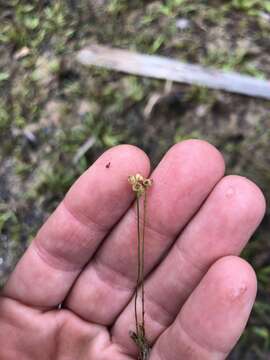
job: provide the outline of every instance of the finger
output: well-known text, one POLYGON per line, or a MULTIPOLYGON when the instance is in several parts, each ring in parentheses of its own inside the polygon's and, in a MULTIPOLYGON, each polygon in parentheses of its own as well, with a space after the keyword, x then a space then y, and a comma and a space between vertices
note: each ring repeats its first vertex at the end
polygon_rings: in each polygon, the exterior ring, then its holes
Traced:
MULTIPOLYGON (((145 236, 145 273, 149 272, 167 251, 183 227, 198 209, 214 186, 223 175, 224 171, 224 162, 219 152, 211 145, 203 141, 191 140, 176 145, 167 153, 152 175, 153 181, 153 187, 149 189, 147 204, 147 222, 145 236)), ((80 276, 67 300, 67 306, 86 320, 106 325, 110 325, 132 296, 136 282, 137 264, 137 237, 136 233, 137 223, 134 208, 132 208, 108 237, 93 260, 80 276)))
POLYGON ((161 336, 157 341, 151 354, 150 360, 160 359, 169 360, 179 359, 208 360, 220 360, 225 359, 237 342, 244 329, 253 306, 256 294, 256 276, 250 265, 240 258, 230 256, 219 260, 212 266, 201 282, 185 304, 175 321, 161 336))
MULTIPOLYGON (((254 183, 240 176, 227 176, 218 183, 200 210, 188 225, 178 239, 168 255, 161 264, 147 280, 145 286, 146 327, 147 337, 151 344, 155 342, 157 338, 174 320, 184 303, 212 264, 218 259, 227 255, 239 255, 246 243, 261 221, 265 211, 265 200, 260 190, 254 183)), ((134 330, 135 326, 134 319, 134 302, 131 302, 117 320, 112 331, 115 341, 120 344, 131 353, 136 352, 136 347, 128 335, 130 330, 134 330)))
POLYGON ((127 182, 127 177, 131 174, 138 172, 148 175, 149 169, 149 161, 145 154, 137 148, 129 145, 124 145, 113 148, 102 155, 79 179, 73 186, 57 209, 42 228, 11 276, 4 290, 5 295, 31 305, 49 307, 54 306, 62 302, 83 267, 91 257, 109 230, 120 218, 134 200, 134 196, 127 182))

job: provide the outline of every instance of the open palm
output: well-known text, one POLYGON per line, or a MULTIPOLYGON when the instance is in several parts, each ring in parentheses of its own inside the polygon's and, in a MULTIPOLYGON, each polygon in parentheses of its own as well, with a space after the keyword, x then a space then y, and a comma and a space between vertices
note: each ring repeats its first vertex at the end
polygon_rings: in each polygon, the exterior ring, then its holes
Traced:
MULTIPOLYGON (((122 145, 105 152, 73 186, 63 201, 41 229, 14 271, 6 285, 0 300, 0 360, 58 359, 129 360, 137 358, 137 349, 129 334, 130 330, 135 330, 133 301, 137 275, 136 218, 133 193, 127 180, 129 175, 137 173, 149 176, 149 162, 145 154, 137 148, 129 145, 122 145)), ((146 330, 147 337, 152 346, 150 360, 199 359, 225 359, 241 335, 250 313, 256 293, 256 278, 251 267, 238 256, 263 217, 266 202, 257 186, 248 180, 238 176, 224 176, 224 162, 219 152, 208 143, 190 139, 172 147, 151 175, 154 181, 148 196, 145 254, 145 286, 146 330)))

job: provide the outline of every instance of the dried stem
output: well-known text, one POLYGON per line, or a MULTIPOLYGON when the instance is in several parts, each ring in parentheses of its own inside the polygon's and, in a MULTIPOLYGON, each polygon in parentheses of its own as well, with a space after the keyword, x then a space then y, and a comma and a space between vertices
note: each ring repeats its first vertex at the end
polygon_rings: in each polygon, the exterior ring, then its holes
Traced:
POLYGON ((137 220, 138 218, 137 225, 137 278, 135 294, 135 313, 136 331, 137 335, 139 331, 138 311, 137 308, 138 297, 139 293, 139 288, 141 280, 141 247, 140 228, 140 220, 139 222, 140 214, 140 210, 139 195, 137 194, 136 204, 137 210, 137 220))
POLYGON ((144 197, 144 204, 143 219, 142 238, 142 246, 141 265, 141 277, 142 297, 142 324, 143 334, 145 337, 145 302, 144 283, 144 273, 145 253, 145 235, 146 215, 147 196, 147 192, 145 190, 144 197))
POLYGON ((139 356, 138 360, 147 360, 149 356, 150 351, 150 347, 146 338, 145 323, 145 302, 144 279, 144 272, 145 250, 145 231, 146 219, 147 197, 147 190, 152 184, 152 180, 146 179, 142 176, 139 173, 134 176, 129 176, 129 182, 131 183, 133 191, 136 192, 137 223, 137 279, 136 283, 134 307, 135 315, 136 333, 132 332, 130 334, 132 338, 137 345, 139 349, 139 356), (141 285, 141 319, 139 319, 138 309, 138 305, 139 291, 141 285), (143 213, 141 216, 140 205, 140 199, 143 194, 143 213), (140 217, 142 217, 142 221, 140 221, 140 217))

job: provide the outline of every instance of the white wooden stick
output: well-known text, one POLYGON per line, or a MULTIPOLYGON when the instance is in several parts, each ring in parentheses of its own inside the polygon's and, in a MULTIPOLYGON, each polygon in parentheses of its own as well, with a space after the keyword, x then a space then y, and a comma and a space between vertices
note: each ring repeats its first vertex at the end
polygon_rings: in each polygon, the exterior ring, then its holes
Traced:
POLYGON ((141 54, 124 50, 106 47, 95 44, 85 48, 78 52, 77 57, 78 62, 89 67, 93 65, 130 74, 178 82, 203 86, 210 88, 223 90, 234 93, 267 99, 270 99, 270 81, 262 80, 249 76, 239 74, 235 72, 227 72, 208 68, 196 65, 185 63, 164 57, 141 54))

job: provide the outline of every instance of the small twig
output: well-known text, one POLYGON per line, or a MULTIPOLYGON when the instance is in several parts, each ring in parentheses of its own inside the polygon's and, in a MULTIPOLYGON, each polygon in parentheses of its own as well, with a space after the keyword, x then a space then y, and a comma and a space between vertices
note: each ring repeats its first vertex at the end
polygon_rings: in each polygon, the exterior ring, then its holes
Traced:
POLYGON ((143 113, 145 118, 148 119, 151 117, 154 110, 157 105, 165 99, 171 95, 173 83, 172 81, 166 81, 165 84, 163 93, 153 93, 150 97, 145 108, 143 113))
POLYGON ((90 137, 78 150, 73 158, 73 164, 77 164, 78 162, 95 143, 96 142, 96 138, 94 137, 90 137))

